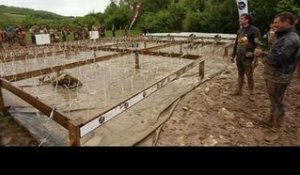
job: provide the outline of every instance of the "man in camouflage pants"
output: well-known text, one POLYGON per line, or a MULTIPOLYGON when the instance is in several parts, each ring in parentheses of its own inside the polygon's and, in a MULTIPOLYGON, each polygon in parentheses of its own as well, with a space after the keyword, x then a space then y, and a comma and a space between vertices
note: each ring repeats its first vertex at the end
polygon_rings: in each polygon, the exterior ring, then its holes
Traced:
POLYGON ((264 77, 265 76, 267 90, 269 95, 271 104, 270 117, 267 122, 267 124, 275 128, 280 128, 282 123, 285 112, 283 104, 283 100, 285 92, 293 77, 293 74, 296 68, 297 63, 297 59, 299 55, 300 41, 299 37, 295 30, 294 24, 296 19, 294 15, 288 12, 284 12, 275 16, 274 21, 274 27, 277 39, 271 48, 269 52, 264 52, 260 49, 255 49, 255 56, 267 56, 262 59, 265 65, 264 77))
MULTIPOLYGON (((234 62, 235 57, 236 59, 236 63, 238 70, 238 85, 236 91, 231 95, 242 95, 242 89, 244 82, 244 77, 246 73, 248 85, 249 90, 249 94, 251 98, 252 97, 254 89, 254 85, 253 72, 256 65, 256 59, 254 56, 254 51, 258 46, 259 41, 261 34, 260 35, 260 30, 256 27, 252 25, 252 16, 249 14, 242 14, 240 17, 239 21, 240 25, 240 28, 237 33, 237 37, 235 43, 231 61, 234 62)), ((250 98, 250 101, 254 99, 250 98)))

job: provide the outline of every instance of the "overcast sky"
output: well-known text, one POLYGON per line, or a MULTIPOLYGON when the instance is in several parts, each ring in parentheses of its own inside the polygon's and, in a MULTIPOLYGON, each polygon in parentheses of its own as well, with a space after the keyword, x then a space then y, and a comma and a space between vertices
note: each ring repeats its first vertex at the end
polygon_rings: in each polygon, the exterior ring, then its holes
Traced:
POLYGON ((23 7, 30 8, 36 10, 43 10, 52 12, 65 16, 82 16, 87 14, 93 11, 96 12, 103 12, 107 6, 110 2, 110 0, 0 0, 0 5, 23 7))

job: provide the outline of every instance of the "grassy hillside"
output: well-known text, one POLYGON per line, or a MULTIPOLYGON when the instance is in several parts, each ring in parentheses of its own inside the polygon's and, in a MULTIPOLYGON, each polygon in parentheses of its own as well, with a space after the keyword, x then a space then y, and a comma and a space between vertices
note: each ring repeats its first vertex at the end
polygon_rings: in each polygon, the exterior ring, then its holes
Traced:
MULTIPOLYGON (((88 14, 83 17, 67 17, 63 16, 53 13, 45 11, 34 10, 26 8, 12 7, 5 6, 0 4, 0 29, 13 25, 14 26, 18 25, 22 26, 25 31, 28 31, 30 27, 36 24, 40 26, 46 26, 50 28, 60 29, 65 26, 70 28, 71 30, 75 30, 78 24, 87 25, 90 29, 94 25, 102 25, 104 24, 107 30, 106 36, 111 37, 110 27, 111 29, 111 23, 105 23, 104 19, 107 17, 100 13, 94 13, 88 14)), ((141 33, 139 30, 132 30, 129 35, 135 36, 141 33)), ((124 36, 124 31, 117 31, 117 36, 124 36)), ((121 25, 119 21, 115 23, 118 27, 124 27, 124 25, 121 25)))
POLYGON ((66 17, 50 12, 37 10, 34 10, 26 8, 13 7, 11 6, 0 5, 0 13, 3 14, 3 13, 15 15, 28 16, 26 17, 31 16, 38 18, 51 19, 61 19, 66 17))
POLYGON ((1 5, 0 6, 0 28, 2 28, 9 25, 20 25, 27 29, 35 23, 39 25, 45 25, 51 27, 60 28, 65 25, 69 25, 73 22, 75 18, 69 17, 65 17, 51 12, 36 10, 34 10, 26 8, 12 7, 1 5))

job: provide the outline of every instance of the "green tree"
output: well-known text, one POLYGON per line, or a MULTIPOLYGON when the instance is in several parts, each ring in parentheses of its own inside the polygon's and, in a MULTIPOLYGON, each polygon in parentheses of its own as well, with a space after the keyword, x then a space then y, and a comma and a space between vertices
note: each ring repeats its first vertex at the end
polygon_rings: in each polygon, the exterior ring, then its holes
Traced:
POLYGON ((185 17, 185 11, 184 7, 180 6, 180 4, 174 4, 176 3, 172 4, 171 4, 168 9, 170 18, 168 20, 170 29, 172 29, 174 31, 182 31, 182 22, 184 21, 185 17))
POLYGON ((291 12, 298 16, 300 16, 300 9, 299 4, 300 6, 300 1, 296 2, 295 0, 280 0, 276 7, 276 12, 281 12, 286 11, 291 12))

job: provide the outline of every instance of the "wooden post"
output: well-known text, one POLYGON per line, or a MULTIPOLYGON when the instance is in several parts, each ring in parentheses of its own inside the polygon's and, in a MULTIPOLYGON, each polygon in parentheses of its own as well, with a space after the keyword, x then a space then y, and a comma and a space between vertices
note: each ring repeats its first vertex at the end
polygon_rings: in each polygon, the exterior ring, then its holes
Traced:
POLYGON ((139 55, 137 51, 135 53, 135 69, 140 69, 139 60, 139 55))
POLYGON ((225 47, 224 50, 224 57, 227 57, 228 55, 228 47, 225 47))
POLYGON ((63 52, 64 53, 64 57, 67 58, 68 57, 67 52, 65 49, 63 52))
POLYGON ((4 112, 4 101, 2 91, 2 86, 0 81, 0 112, 4 112))
POLYGON ((184 44, 180 43, 180 54, 184 54, 183 53, 182 49, 183 45, 184 44))
POLYGON ((202 78, 200 79, 204 79, 204 61, 202 61, 201 63, 200 61, 199 68, 199 76, 202 78))
POLYGON ((70 146, 76 147, 80 146, 81 142, 80 144, 80 128, 78 124, 75 123, 77 122, 71 121, 70 120, 69 127, 69 136, 70 146))
POLYGON ((96 50, 94 48, 93 51, 94 59, 96 59, 97 58, 96 54, 96 50))
POLYGON ((144 47, 146 50, 147 46, 146 41, 144 41, 144 47))

